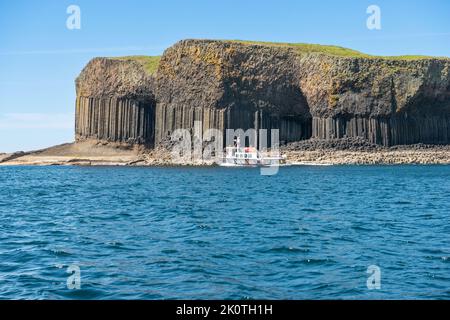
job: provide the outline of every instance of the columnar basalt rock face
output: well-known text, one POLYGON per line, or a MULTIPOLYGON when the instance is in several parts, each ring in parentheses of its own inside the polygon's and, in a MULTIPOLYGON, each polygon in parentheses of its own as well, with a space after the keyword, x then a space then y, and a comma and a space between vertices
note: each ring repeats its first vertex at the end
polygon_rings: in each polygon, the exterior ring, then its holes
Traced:
POLYGON ((155 99, 153 93, 153 79, 145 71, 139 63, 132 61, 126 61, 103 58, 95 58, 84 69, 76 81, 77 92, 76 113, 76 140, 95 139, 111 142, 125 143, 130 145, 137 144, 152 146, 154 142, 154 125, 155 99))
POLYGON ((417 116, 409 117, 407 113, 402 113, 386 117, 361 117, 357 115, 351 117, 345 116, 340 116, 325 118, 313 117, 313 137, 323 139, 329 139, 349 137, 362 137, 373 143, 381 144, 386 146, 397 145, 421 143, 432 144, 450 144, 450 117, 442 117, 437 115, 417 116))
POLYGON ((374 143, 386 145, 422 143, 450 143, 450 59, 429 59, 407 60, 364 58, 347 58, 322 55, 305 55, 300 58, 300 86, 307 99, 313 118, 313 137, 326 139, 358 136, 363 137, 374 143))
POLYGON ((232 42, 188 40, 179 42, 164 53, 160 63, 157 75, 157 99, 156 140, 161 140, 178 128, 192 128, 195 120, 203 122, 203 129, 214 128, 221 130, 230 129, 280 129, 280 138, 287 142, 309 137, 311 117, 305 100, 298 86, 299 82, 294 66, 297 58, 292 50, 258 46, 248 46, 232 42))
POLYGON ((212 127, 223 132, 227 129, 280 129, 280 142, 296 141, 312 137, 326 139, 362 137, 373 143, 385 145, 424 143, 450 144, 450 59, 420 58, 379 58, 361 54, 349 55, 332 54, 318 50, 309 51, 295 45, 203 40, 183 40, 166 50, 161 58, 156 74, 149 75, 137 61, 97 58, 88 64, 77 80, 76 139, 92 137, 102 140, 152 145, 162 142, 180 127, 194 131, 194 121, 202 121, 203 131, 212 127))
POLYGON ((115 98, 106 98, 78 97, 77 101, 76 116, 76 134, 77 140, 82 140, 86 138, 92 138, 105 141, 114 142, 121 142, 129 144, 138 144, 153 145, 154 125, 153 105, 138 100, 115 98))
POLYGON ((202 114, 218 113, 219 122, 210 124, 218 128, 279 128, 281 141, 294 141, 311 137, 326 139, 360 136, 378 144, 388 145, 418 143, 450 143, 450 92, 449 60, 428 58, 406 59, 363 57, 346 57, 317 52, 313 53, 299 52, 295 46, 286 46, 219 41, 186 40, 180 42, 165 52, 158 71, 158 108, 156 126, 156 140, 161 139, 178 127, 193 127, 193 120, 203 120, 202 114), (193 112, 196 108, 209 111, 205 113, 193 112), (193 118, 184 116, 192 113, 198 114, 193 118))

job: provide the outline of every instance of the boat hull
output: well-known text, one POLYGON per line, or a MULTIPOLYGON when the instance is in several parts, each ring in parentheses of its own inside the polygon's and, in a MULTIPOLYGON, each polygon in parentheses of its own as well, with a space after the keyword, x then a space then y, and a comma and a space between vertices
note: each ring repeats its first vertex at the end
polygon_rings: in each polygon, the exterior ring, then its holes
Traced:
POLYGON ((273 167, 282 166, 286 166, 290 165, 286 163, 284 159, 272 158, 274 159, 224 159, 220 164, 219 162, 219 166, 226 167, 273 167))

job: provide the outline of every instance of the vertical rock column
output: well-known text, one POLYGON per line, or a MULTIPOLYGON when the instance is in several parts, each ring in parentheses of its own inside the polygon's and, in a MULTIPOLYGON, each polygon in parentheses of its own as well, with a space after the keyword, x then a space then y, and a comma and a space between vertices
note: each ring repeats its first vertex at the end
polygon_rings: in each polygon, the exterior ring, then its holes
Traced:
POLYGON ((351 118, 341 117, 333 117, 325 118, 313 117, 313 137, 321 139, 332 139, 348 137, 362 137, 373 143, 389 146, 395 145, 421 143, 438 144, 446 144, 450 143, 450 117, 444 117, 434 116, 410 117, 403 114, 387 117, 370 118, 356 116, 351 118))
POLYGON ((328 140, 331 139, 336 139, 348 137, 362 137, 373 143, 380 144, 387 146, 392 144, 391 133, 392 135, 389 118, 380 117, 378 118, 370 118, 354 116, 355 117, 332 117, 324 118, 314 117, 312 124, 312 134, 313 138, 324 139, 328 140))
POLYGON ((146 103, 136 100, 108 98, 77 97, 76 106, 76 121, 75 128, 77 140, 82 140, 87 138, 91 138, 111 142, 121 142, 131 144, 144 144, 150 146, 154 145, 154 104, 150 101, 146 103))
POLYGON ((226 129, 241 129, 245 131, 249 129, 268 129, 268 142, 270 147, 270 129, 278 129, 280 141, 285 142, 297 141, 311 137, 311 121, 305 120, 298 117, 284 117, 277 115, 271 115, 258 111, 248 110, 240 108, 206 108, 192 107, 181 105, 176 105, 164 106, 158 105, 156 108, 156 125, 155 138, 157 143, 162 141, 167 138, 177 129, 184 129, 193 130, 195 121, 202 121, 203 132, 211 128, 216 129, 222 132, 224 137, 224 143, 226 143, 226 129))
POLYGON ((170 106, 157 105, 156 109, 155 130, 155 142, 157 143, 162 141, 171 135, 176 129, 184 129, 193 130, 195 121, 202 121, 203 132, 209 129, 217 129, 221 131, 225 131, 226 114, 225 109, 193 107, 184 105, 168 105, 170 106))

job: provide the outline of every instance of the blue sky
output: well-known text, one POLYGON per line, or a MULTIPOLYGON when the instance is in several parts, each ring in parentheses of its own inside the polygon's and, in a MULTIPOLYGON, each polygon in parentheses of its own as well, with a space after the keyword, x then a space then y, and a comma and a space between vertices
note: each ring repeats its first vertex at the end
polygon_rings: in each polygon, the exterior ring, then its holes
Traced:
POLYGON ((169 0, 160 1, 142 0, 114 1, 98 0, 47 0, 33 1, 18 0, 12 1, 0 0, 0 152, 36 149, 73 140, 73 122, 75 95, 74 80, 86 63, 95 56, 148 55, 159 55, 166 48, 179 40, 187 38, 236 39, 287 42, 302 42, 339 45, 372 54, 385 55, 417 54, 443 56, 450 56, 450 0, 395 1, 373 0, 312 1, 290 0, 265 1, 261 0, 193 1, 169 0), (367 7, 372 4, 381 7, 381 30, 370 30, 366 27, 367 7), (67 7, 73 4, 81 8, 81 30, 70 30, 66 28, 67 7))

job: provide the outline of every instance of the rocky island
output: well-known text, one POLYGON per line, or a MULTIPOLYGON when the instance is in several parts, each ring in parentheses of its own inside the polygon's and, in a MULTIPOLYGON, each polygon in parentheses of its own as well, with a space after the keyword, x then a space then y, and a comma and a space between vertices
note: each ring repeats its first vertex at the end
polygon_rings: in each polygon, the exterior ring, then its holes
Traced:
POLYGON ((420 56, 378 57, 335 46, 254 42, 243 41, 184 40, 168 48, 161 57, 136 56, 92 59, 81 72, 76 81, 75 142, 35 152, 0 156, 0 164, 86 164, 159 165, 170 164, 169 148, 172 133, 177 129, 195 130, 194 122, 201 122, 201 132, 213 128, 225 133, 226 129, 278 129, 282 150, 291 162, 331 164, 432 163, 450 163, 450 59, 420 56))

